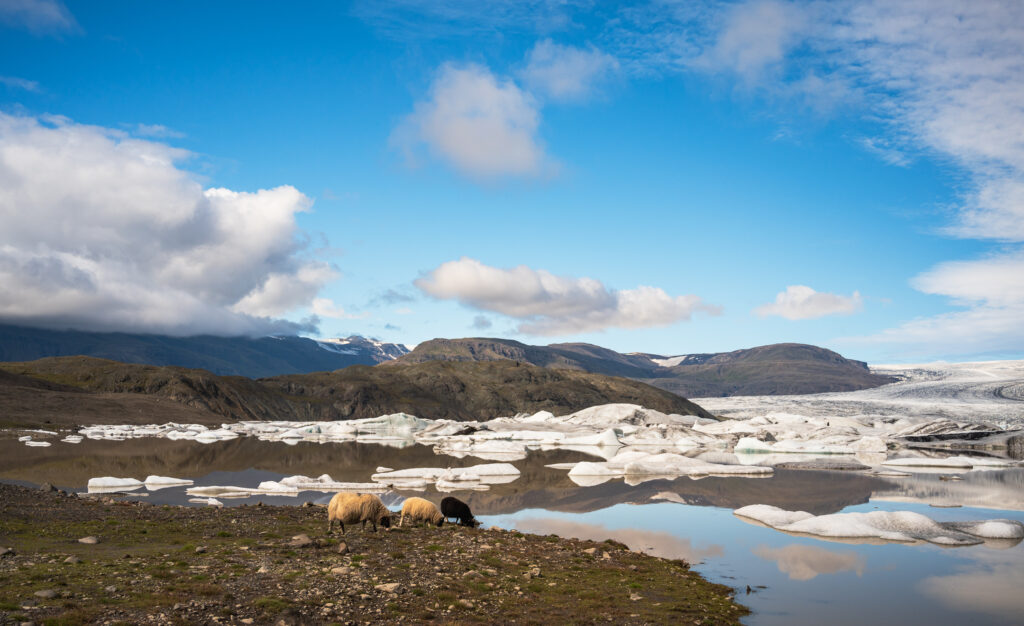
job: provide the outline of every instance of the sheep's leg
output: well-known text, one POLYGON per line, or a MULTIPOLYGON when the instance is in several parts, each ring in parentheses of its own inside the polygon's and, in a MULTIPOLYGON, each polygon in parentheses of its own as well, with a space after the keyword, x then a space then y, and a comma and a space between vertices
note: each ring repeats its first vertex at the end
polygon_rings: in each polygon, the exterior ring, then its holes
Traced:
POLYGON ((402 527, 404 524, 404 519, 405 515, 404 512, 403 512, 400 517, 400 520, 399 527, 402 527))
POLYGON ((371 522, 373 532, 376 533, 377 531, 377 527, 376 522, 371 522))
POLYGON ((329 524, 327 534, 332 534, 334 521, 333 519, 329 519, 329 524))

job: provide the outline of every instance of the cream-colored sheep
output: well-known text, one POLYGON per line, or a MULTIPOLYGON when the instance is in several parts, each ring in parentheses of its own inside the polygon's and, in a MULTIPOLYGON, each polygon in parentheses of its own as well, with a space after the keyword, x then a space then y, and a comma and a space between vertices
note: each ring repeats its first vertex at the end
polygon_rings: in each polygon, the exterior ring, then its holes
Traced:
POLYGON ((413 497, 406 500, 402 505, 400 521, 400 526, 404 525, 404 520, 408 515, 410 520, 414 522, 422 521, 440 526, 444 523, 444 518, 436 506, 429 501, 418 497, 413 497))
POLYGON ((336 520, 340 523, 342 532, 344 535, 346 523, 351 524, 361 522, 364 529, 367 521, 371 522, 375 533, 379 524, 385 528, 389 528, 391 513, 376 495, 339 492, 331 500, 328 506, 329 534, 333 531, 333 525, 336 520))

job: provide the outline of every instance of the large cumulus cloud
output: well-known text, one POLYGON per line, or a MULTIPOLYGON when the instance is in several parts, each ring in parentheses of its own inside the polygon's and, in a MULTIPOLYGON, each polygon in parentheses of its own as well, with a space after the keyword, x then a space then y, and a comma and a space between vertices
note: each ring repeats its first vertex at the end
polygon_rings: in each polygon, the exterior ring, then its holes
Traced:
POLYGON ((189 153, 162 143, 138 139, 118 131, 54 117, 40 118, 0 114, 0 322, 47 326, 176 334, 261 334, 309 329, 309 324, 292 323, 279 317, 307 306, 336 271, 325 263, 303 258, 295 214, 309 210, 312 201, 290 185, 250 192, 203 188, 194 177, 178 165, 189 153))

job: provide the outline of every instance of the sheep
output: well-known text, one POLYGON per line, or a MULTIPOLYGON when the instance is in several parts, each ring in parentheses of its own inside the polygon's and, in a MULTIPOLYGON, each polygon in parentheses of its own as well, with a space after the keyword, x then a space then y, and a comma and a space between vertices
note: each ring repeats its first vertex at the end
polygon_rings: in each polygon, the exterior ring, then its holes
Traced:
POLYGON ((402 506, 399 526, 403 526, 405 517, 408 515, 411 521, 416 522, 422 521, 434 524, 439 527, 444 523, 444 518, 435 505, 429 501, 418 497, 413 497, 406 500, 402 506))
POLYGON ((329 534, 333 532, 333 525, 336 520, 340 523, 343 535, 345 531, 345 523, 353 524, 361 521, 364 529, 367 521, 371 522, 375 533, 378 524, 385 528, 389 528, 391 513, 376 495, 339 492, 333 496, 328 506, 329 534))
POLYGON ((442 499, 440 505, 440 509, 446 520, 450 518, 457 518, 460 525, 464 526, 475 527, 480 525, 480 522, 475 519, 468 505, 464 502, 454 497, 449 496, 442 499))

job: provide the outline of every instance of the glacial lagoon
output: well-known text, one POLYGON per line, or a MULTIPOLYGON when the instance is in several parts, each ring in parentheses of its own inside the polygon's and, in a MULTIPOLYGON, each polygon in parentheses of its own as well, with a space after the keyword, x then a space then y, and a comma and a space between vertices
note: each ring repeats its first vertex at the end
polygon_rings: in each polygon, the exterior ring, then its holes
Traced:
MULTIPOLYGON (((743 621, 749 624, 871 623, 1016 624, 1024 612, 1024 547, 1019 540, 985 540, 975 546, 945 547, 932 543, 818 538, 782 532, 733 515, 733 510, 758 503, 820 516, 840 512, 911 511, 938 521, 1006 519, 1024 521, 1024 469, 1016 467, 966 471, 899 472, 899 476, 873 475, 864 471, 814 471, 775 468, 769 476, 703 476, 633 480, 613 478, 585 486, 573 481, 564 468, 580 462, 601 462, 606 459, 578 449, 530 450, 524 458, 506 460, 520 472, 514 479, 452 494, 468 502, 482 523, 536 533, 621 541, 636 550, 689 561, 707 578, 735 587, 738 599, 754 612, 743 621)), ((432 446, 329 441, 286 443, 244 437, 208 442, 148 437, 121 440, 85 439, 79 443, 61 442, 61 436, 33 435, 51 446, 29 447, 11 434, 0 442, 0 480, 25 484, 47 483, 83 493, 92 478, 166 476, 192 480, 194 484, 151 489, 144 486, 114 497, 170 504, 190 504, 189 488, 226 485, 249 488, 299 475, 314 477, 326 474, 338 482, 366 483, 380 468, 469 467, 490 461, 472 456, 439 455, 432 446)), ((329 492, 299 489, 290 495, 263 494, 218 500, 225 507, 260 501, 278 504, 327 503, 329 492)), ((386 489, 381 497, 396 511, 404 497, 418 494, 436 501, 445 494, 430 485, 414 490, 386 489)))

